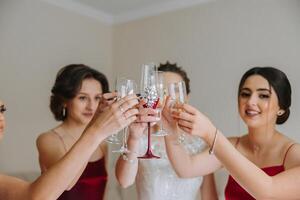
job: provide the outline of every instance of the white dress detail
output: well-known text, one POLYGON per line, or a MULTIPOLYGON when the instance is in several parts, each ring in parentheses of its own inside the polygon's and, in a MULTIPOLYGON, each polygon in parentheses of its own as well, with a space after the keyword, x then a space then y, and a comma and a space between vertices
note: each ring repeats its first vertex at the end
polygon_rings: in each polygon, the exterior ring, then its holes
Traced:
MULTIPOLYGON (((197 198, 198 194, 202 181, 202 177, 191 178, 189 179, 178 178, 170 163, 166 153, 165 144, 163 138, 152 137, 152 145, 153 153, 161 157, 160 159, 139 159, 139 166, 136 181, 137 192, 139 200, 194 200, 197 198)), ((201 139, 187 136, 183 144, 187 151, 191 154, 195 154, 200 152, 205 146, 201 139)), ((147 146, 147 136, 143 136, 140 142, 140 155, 142 155, 146 152, 147 146)))

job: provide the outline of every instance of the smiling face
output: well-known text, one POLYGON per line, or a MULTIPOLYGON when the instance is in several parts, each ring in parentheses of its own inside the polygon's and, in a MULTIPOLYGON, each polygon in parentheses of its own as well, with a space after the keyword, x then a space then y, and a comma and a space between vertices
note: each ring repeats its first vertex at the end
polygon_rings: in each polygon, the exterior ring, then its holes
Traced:
POLYGON ((266 79, 259 75, 252 75, 247 78, 243 86, 241 87, 238 99, 239 105, 239 112, 241 117, 248 127, 253 128, 257 128, 268 125, 275 125, 278 111, 280 110, 278 102, 278 98, 274 90, 270 85, 266 79))
POLYGON ((4 103, 0 100, 0 141, 2 138, 4 133, 5 125, 5 120, 4 113, 6 110, 4 103))
POLYGON ((88 78, 90 79, 84 79, 82 82, 81 88, 75 97, 67 102, 66 104, 67 112, 67 119, 65 120, 71 120, 81 125, 87 125, 90 121, 94 115, 97 109, 102 93, 102 87, 100 83, 96 80, 92 78, 88 78))

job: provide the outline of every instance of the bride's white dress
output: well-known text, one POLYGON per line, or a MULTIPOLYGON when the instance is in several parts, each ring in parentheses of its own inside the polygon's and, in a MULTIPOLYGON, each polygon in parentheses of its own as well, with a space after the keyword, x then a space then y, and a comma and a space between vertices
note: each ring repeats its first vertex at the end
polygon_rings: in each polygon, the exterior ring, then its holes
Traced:
MULTIPOLYGON (((189 179, 178 178, 170 163, 166 153, 165 144, 164 140, 159 140, 156 138, 152 137, 152 148, 155 155, 158 155, 162 158, 158 159, 139 159, 139 166, 136 181, 137 192, 139 200, 194 200, 197 198, 198 194, 202 181, 202 177, 191 178, 189 179)), ((191 154, 195 154, 199 152, 204 148, 204 144, 199 138, 194 138, 188 137, 183 144, 187 151, 191 154)), ((147 137, 145 136, 141 139, 140 146, 140 154, 142 155, 146 152, 147 142, 147 137)))

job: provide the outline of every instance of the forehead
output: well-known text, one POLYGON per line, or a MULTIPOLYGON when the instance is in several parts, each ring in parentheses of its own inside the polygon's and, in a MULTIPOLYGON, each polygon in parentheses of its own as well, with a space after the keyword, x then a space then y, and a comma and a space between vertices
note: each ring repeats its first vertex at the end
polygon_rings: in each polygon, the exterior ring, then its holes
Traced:
POLYGON ((3 101, 0 99, 0 106, 4 105, 3 101))
POLYGON ((270 85, 268 81, 263 77, 259 75, 251 75, 253 76, 249 76, 245 81, 242 87, 243 88, 256 89, 260 88, 261 89, 270 89, 271 86, 270 85))
POLYGON ((102 87, 98 80, 91 78, 87 78, 89 79, 84 79, 82 82, 81 87, 79 91, 80 92, 93 92, 97 93, 102 92, 102 87))
POLYGON ((174 83, 176 82, 183 81, 182 77, 176 73, 172 72, 164 72, 164 76, 166 84, 174 83))

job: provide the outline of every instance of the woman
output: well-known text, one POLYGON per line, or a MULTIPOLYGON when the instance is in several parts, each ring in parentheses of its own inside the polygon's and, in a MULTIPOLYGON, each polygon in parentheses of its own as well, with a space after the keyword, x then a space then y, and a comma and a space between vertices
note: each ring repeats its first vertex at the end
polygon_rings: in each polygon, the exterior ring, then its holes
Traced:
MULTIPOLYGON (((144 154, 147 146, 147 138, 143 133, 147 126, 147 123, 133 123, 129 128, 128 148, 130 152, 120 157, 117 163, 116 170, 116 176, 119 182, 123 187, 127 187, 133 184, 136 179, 138 199, 149 200, 155 200, 162 199, 166 200, 170 199, 186 199, 195 200, 201 187, 201 199, 212 199, 210 200, 217 199, 217 195, 214 182, 213 175, 206 176, 202 184, 202 177, 184 179, 178 178, 171 166, 166 153, 164 138, 162 137, 154 137, 152 140, 152 146, 154 146, 154 153, 160 156, 160 159, 144 160, 141 159, 137 161, 137 156, 144 154)), ((190 91, 189 84, 189 79, 185 71, 183 70, 175 64, 171 64, 168 62, 165 64, 161 64, 158 70, 163 71, 166 84, 182 81, 185 81, 187 89, 188 95, 190 91)), ((192 154, 198 153, 202 150, 201 141, 191 139, 189 144, 185 143, 184 145, 187 150, 192 154)))
MULTIPOLYGON (((80 64, 74 64, 63 67, 58 73, 52 90, 52 94, 50 102, 50 108, 56 120, 63 122, 56 127, 40 135, 37 140, 37 146, 39 153, 39 160, 42 173, 46 172, 50 168, 60 160, 72 147, 80 137, 83 131, 94 116, 103 93, 107 93, 109 89, 108 81, 103 74, 87 66, 80 64)), ((96 200, 103 199, 107 180, 107 174, 105 166, 105 157, 107 148, 105 141, 98 146, 90 157, 87 165, 83 166, 76 176, 68 186, 67 190, 59 198, 59 200, 83 199, 96 200)))
POLYGON ((300 145, 296 143, 276 129, 276 124, 283 124, 288 118, 290 113, 291 97, 291 89, 290 84, 285 74, 280 70, 270 67, 256 67, 247 71, 243 76, 239 85, 238 96, 238 103, 239 113, 248 128, 248 133, 240 137, 226 138, 221 131, 216 128, 209 119, 192 106, 186 104, 182 105, 185 112, 170 111, 167 107, 164 112, 167 128, 173 130, 174 132, 178 131, 176 124, 172 117, 178 120, 178 126, 187 133, 200 137, 205 140, 210 147, 210 149, 194 157, 189 157, 181 148, 172 144, 175 139, 172 135, 168 136, 166 143, 169 157, 178 175, 182 177, 192 177, 211 173, 222 167, 226 168, 230 174, 225 191, 225 196, 227 200, 264 199, 299 199, 300 195, 299 185, 300 183, 300 145))
MULTIPOLYGON (((0 174, 0 200, 53 200, 57 199, 62 192, 66 189, 78 174, 80 170, 84 167, 90 158, 90 157, 104 139, 112 134, 116 133, 136 120, 136 114, 138 114, 138 110, 133 107, 139 103, 135 95, 131 95, 123 98, 102 110, 100 105, 92 120, 86 128, 76 143, 60 160, 46 171, 32 183, 27 182, 17 178, 0 174)), ((4 103, 0 100, 0 140, 2 139, 5 127, 5 122, 4 113, 6 110, 4 103)), ((109 104, 110 102, 104 101, 104 98, 110 98, 109 94, 103 98, 103 105, 109 104)))

